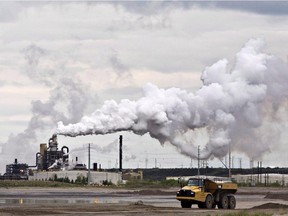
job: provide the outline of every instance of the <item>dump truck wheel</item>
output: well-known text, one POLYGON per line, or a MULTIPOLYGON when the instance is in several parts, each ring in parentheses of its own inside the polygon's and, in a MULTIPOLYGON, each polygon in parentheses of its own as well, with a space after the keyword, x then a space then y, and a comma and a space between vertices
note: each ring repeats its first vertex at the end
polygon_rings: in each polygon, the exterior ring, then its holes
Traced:
POLYGON ((236 205, 236 200, 234 196, 229 196, 229 201, 228 208, 231 209, 235 209, 236 205))
POLYGON ((213 204, 214 200, 213 202, 213 197, 211 195, 207 195, 206 197, 205 204, 205 208, 210 209, 212 208, 213 204))
POLYGON ((190 202, 185 201, 181 201, 181 207, 184 208, 191 208, 192 207, 192 203, 190 202))
POLYGON ((221 209, 227 209, 228 208, 229 202, 227 195, 223 195, 222 197, 221 195, 220 202, 218 204, 218 208, 221 209))

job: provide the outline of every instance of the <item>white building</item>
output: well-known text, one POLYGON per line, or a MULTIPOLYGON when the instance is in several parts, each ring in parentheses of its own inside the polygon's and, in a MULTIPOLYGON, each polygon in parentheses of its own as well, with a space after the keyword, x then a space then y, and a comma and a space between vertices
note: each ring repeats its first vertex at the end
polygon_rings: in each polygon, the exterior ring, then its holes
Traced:
MULTIPOLYGON (((73 179, 74 183, 78 176, 79 177, 85 177, 85 179, 88 175, 88 171, 86 170, 72 170, 70 171, 50 171, 44 172, 46 171, 35 172, 33 176, 29 176, 29 180, 36 180, 47 181, 50 179, 54 179, 56 174, 58 179, 59 178, 69 178, 70 182, 73 179)), ((100 171, 102 172, 96 171, 90 171, 91 180, 91 184, 101 184, 104 182, 102 181, 112 182, 112 183, 117 185, 118 183, 122 181, 122 173, 118 172, 108 172, 100 171)))
POLYGON ((279 174, 265 173, 260 174, 256 174, 240 175, 241 174, 236 175, 232 175, 232 178, 238 183, 242 183, 254 185, 258 183, 267 184, 267 185, 271 184, 276 183, 283 186, 286 186, 288 182, 288 175, 286 174, 279 174))

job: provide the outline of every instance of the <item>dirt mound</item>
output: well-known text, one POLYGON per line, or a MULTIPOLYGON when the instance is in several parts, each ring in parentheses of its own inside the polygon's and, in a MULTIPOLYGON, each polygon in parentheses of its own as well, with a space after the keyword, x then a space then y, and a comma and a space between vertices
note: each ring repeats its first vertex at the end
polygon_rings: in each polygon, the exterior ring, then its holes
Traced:
POLYGON ((267 196, 266 194, 265 198, 270 199, 277 199, 288 200, 288 194, 286 193, 267 193, 267 196))
POLYGON ((277 203, 266 203, 264 204, 250 208, 253 209, 282 209, 286 208, 284 209, 288 208, 288 205, 281 204, 277 203))

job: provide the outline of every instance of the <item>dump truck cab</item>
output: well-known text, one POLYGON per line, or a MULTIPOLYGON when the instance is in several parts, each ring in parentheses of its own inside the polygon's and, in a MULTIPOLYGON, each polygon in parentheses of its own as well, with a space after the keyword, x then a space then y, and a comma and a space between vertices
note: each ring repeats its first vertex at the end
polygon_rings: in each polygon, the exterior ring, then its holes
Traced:
POLYGON ((209 209, 217 207, 223 209, 234 209, 236 206, 236 200, 233 194, 235 194, 237 190, 237 184, 226 178, 216 177, 202 177, 198 176, 198 177, 189 178, 187 182, 186 186, 183 187, 177 192, 176 199, 180 201, 182 208, 191 208, 192 204, 197 204, 199 208, 207 208, 209 209))

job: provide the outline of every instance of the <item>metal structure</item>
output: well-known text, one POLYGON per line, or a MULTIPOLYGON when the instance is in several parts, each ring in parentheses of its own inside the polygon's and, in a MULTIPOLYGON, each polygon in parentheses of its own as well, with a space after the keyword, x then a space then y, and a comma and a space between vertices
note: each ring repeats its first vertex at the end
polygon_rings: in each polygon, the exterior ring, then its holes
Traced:
POLYGON ((6 165, 6 173, 2 176, 0 176, 0 179, 5 180, 28 180, 29 170, 29 166, 25 163, 18 163, 17 159, 16 158, 14 162, 15 163, 6 165))
POLYGON ((41 151, 36 154, 36 162, 38 170, 59 170, 64 167, 68 166, 69 149, 67 146, 63 146, 59 151, 58 148, 57 135, 53 133, 53 136, 49 139, 48 144, 48 149, 46 143, 42 144, 40 144, 40 150, 41 151))

